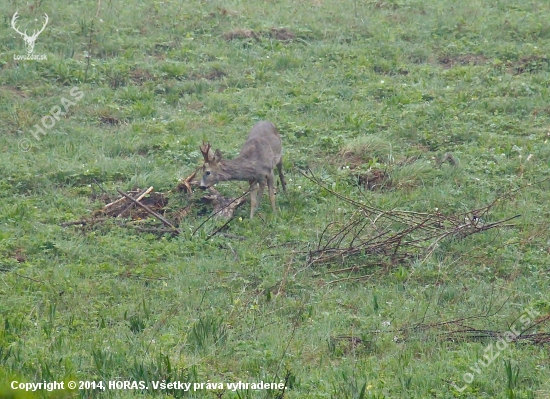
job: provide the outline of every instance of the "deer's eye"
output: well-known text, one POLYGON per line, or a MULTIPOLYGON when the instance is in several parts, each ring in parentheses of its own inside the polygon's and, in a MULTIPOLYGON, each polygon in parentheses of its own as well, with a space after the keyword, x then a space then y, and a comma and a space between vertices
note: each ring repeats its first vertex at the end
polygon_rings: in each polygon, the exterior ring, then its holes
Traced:
POLYGON ((211 173, 212 172, 208 171, 207 170, 206 175, 210 175, 211 173))

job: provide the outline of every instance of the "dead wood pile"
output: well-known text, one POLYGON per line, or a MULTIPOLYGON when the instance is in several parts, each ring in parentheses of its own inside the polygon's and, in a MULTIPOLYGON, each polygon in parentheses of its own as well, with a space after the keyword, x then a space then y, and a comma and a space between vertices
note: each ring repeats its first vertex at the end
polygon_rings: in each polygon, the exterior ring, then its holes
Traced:
MULTIPOLYGON (((125 192, 121 189, 117 189, 120 196, 114 200, 110 200, 106 205, 94 212, 91 217, 80 220, 62 223, 62 226, 87 226, 110 220, 125 221, 124 226, 133 228, 137 231, 155 233, 160 235, 165 234, 177 235, 182 233, 179 227, 181 220, 186 217, 194 206, 200 203, 204 203, 212 205, 214 209, 209 219, 219 217, 231 220, 236 209, 246 202, 245 195, 235 198, 223 197, 218 191, 210 187, 198 201, 194 201, 190 195, 199 183, 195 179, 196 171, 186 178, 181 180, 173 189, 166 193, 154 192, 152 187, 125 192), (189 200, 186 205, 178 209, 168 209, 169 199, 173 193, 189 194, 189 200), (149 215, 161 222, 165 226, 151 225, 149 215)), ((103 198, 112 198, 99 183, 94 182, 104 192, 103 198)), ((218 229, 214 234, 222 230, 218 229)))
POLYGON ((356 208, 351 217, 346 222, 330 222, 320 236, 315 249, 308 251, 308 266, 324 263, 343 262, 362 256, 362 264, 395 265, 411 259, 428 258, 443 240, 460 239, 495 228, 510 227, 507 222, 520 216, 516 215, 502 220, 488 223, 490 210, 499 202, 500 198, 484 207, 453 215, 448 215, 436 209, 433 213, 398 210, 383 210, 357 200, 346 197, 328 188, 310 170, 302 175, 333 195, 356 208))

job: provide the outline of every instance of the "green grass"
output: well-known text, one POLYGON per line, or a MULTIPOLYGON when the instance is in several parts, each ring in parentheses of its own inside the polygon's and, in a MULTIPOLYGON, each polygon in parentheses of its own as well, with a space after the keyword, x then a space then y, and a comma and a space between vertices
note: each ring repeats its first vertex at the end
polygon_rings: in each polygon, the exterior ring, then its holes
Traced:
MULTIPOLYGON (((31 382, 85 380, 248 383, 287 381, 286 398, 544 398, 550 395, 548 348, 527 343, 511 344, 461 392, 455 390, 496 339, 448 335, 453 326, 401 330, 411 326, 479 316, 463 323, 476 329, 506 331, 529 306, 548 316, 549 210, 550 146, 550 7, 547 2, 451 0, 324 1, 103 1, 96 17, 98 2, 11 1, 0 4, 0 185, 0 397, 26 397, 9 389, 11 380, 31 382), (218 235, 204 240, 221 222, 209 221, 192 234, 207 217, 197 206, 181 223, 182 235, 172 238, 134 232, 112 221, 86 228, 61 227, 62 223, 87 217, 104 205, 96 181, 114 196, 115 188, 153 187, 167 192, 202 163, 198 145, 206 139, 230 158, 236 155, 253 123, 266 119, 274 122, 282 133, 288 193, 277 195, 278 214, 273 215, 265 197, 256 218, 249 221, 247 205, 241 207, 228 232, 247 238, 242 241, 218 235), (490 222, 520 214, 510 227, 442 243, 430 257, 391 268, 370 266, 344 276, 334 270, 365 263, 362 259, 306 268, 305 250, 314 249, 327 223, 347 221, 354 209, 306 179, 299 171, 308 166, 338 194, 361 199, 378 208, 454 214, 485 206, 508 191, 523 187, 511 198, 502 200, 488 216, 490 222), (14 55, 25 54, 23 39, 10 28, 11 15, 19 10, 19 29, 31 31, 46 12, 51 20, 36 42, 34 54, 47 54, 47 61, 14 61, 14 55), (37 141, 31 132, 64 98, 76 103, 37 141), (358 185, 358 175, 384 170, 391 184, 371 192, 358 185), (223 34, 236 29, 252 29, 257 36, 226 41, 223 34), (286 28, 296 36, 290 41, 278 39, 272 28, 286 28), (449 151, 459 162, 454 166, 437 162, 449 151), (75 86, 84 94, 78 102, 69 92, 75 86)), ((282 397, 277 391, 126 390, 29 393, 27 397, 136 397, 152 396, 247 398, 282 397)), ((225 195, 240 195, 247 183, 226 183, 217 187, 225 195)), ((190 199, 173 196, 170 202, 186 204, 190 199)), ((531 331, 549 332, 547 321, 531 331)))

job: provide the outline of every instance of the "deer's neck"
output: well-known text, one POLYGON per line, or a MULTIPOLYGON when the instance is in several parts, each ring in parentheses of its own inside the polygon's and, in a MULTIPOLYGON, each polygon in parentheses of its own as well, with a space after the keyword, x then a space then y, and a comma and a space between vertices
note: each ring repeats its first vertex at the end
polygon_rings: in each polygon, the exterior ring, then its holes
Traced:
POLYGON ((257 174, 253 166, 252 162, 240 157, 238 157, 232 160, 225 160, 220 163, 220 168, 221 170, 219 174, 221 180, 225 181, 230 180, 248 181, 255 180, 257 174))

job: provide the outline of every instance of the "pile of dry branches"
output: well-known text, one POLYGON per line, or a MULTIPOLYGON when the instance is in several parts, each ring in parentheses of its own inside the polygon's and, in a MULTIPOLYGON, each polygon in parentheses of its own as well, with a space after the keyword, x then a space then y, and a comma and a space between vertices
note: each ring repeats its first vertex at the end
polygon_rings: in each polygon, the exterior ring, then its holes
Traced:
POLYGON ((490 223, 485 222, 491 209, 499 202, 500 198, 481 208, 454 215, 446 215, 437 210, 433 213, 414 212, 399 210, 383 210, 344 196, 328 188, 310 171, 301 174, 333 195, 353 206, 355 211, 347 222, 330 222, 322 233, 314 250, 308 252, 308 266, 321 263, 340 261, 359 256, 364 256, 367 264, 397 264, 407 260, 429 257, 441 242, 448 239, 465 237, 499 227, 510 227, 505 223, 521 215, 490 223))
MULTIPOLYGON (((502 330, 483 329, 474 327, 468 324, 476 320, 486 320, 497 313, 491 315, 487 314, 470 316, 457 319, 427 323, 418 323, 384 331, 376 330, 369 333, 376 334, 389 333, 394 335, 394 339, 402 341, 407 340, 412 333, 429 331, 437 333, 440 339, 453 341, 457 340, 472 341, 487 339, 498 339, 506 336, 510 331, 510 329, 502 330)), ((512 336, 508 335, 512 342, 522 342, 534 345, 550 345, 550 333, 546 332, 535 332, 535 330, 540 329, 550 321, 550 315, 542 315, 534 320, 528 327, 518 332, 512 336)), ((345 341, 356 346, 360 344, 366 344, 362 338, 355 336, 340 335, 331 337, 331 341, 345 341)))
MULTIPOLYGON (((172 210, 167 209, 170 194, 175 192, 193 194, 193 187, 199 185, 195 179, 196 171, 186 178, 181 180, 173 189, 166 193, 154 192, 152 187, 142 190, 138 189, 126 192, 117 188, 119 195, 115 200, 111 200, 111 195, 105 191, 98 182, 94 182, 104 192, 104 197, 109 199, 107 204, 93 213, 91 217, 80 220, 62 223, 63 227, 80 225, 85 226, 93 225, 111 219, 122 221, 124 226, 133 228, 138 231, 152 233, 161 235, 166 234, 177 235, 182 234, 179 225, 182 219, 187 216, 197 201, 190 200, 187 205, 180 209, 172 210), (155 218, 165 226, 155 226, 150 223, 146 226, 135 224, 151 218, 149 216, 155 218)), ((212 187, 197 202, 211 204, 214 209, 212 214, 207 220, 213 217, 220 217, 231 220, 236 209, 246 201, 245 194, 237 198, 230 198, 224 197, 212 187)), ((216 234, 228 224, 226 223, 209 236, 216 234)))

